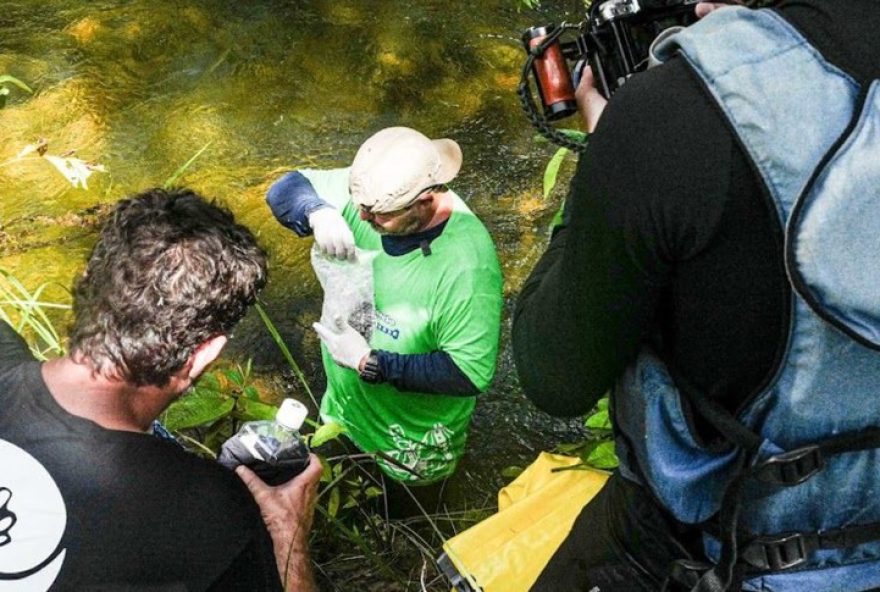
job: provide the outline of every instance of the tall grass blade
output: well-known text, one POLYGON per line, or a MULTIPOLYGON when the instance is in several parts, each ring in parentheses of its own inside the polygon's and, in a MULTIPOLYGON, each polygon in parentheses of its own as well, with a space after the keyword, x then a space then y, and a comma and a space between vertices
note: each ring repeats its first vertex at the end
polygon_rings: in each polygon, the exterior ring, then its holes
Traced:
POLYGON ((173 173, 163 184, 163 188, 170 188, 183 174, 201 155, 211 144, 214 141, 209 141, 186 162, 173 173))
POLYGON ((3 280, 0 284, 0 319, 6 322, 21 334, 25 328, 37 337, 37 343, 28 343, 32 352, 39 360, 46 360, 49 354, 62 355, 66 352, 61 338, 53 323, 45 313, 45 309, 51 308, 58 309, 70 309, 69 305, 41 301, 42 294, 49 284, 42 284, 32 293, 13 275, 4 269, 0 269, 0 276, 3 280), (10 312, 14 312, 19 321, 14 322, 10 312))
POLYGON ((320 407, 312 391, 304 374, 290 352, 280 335, 275 325, 261 305, 258 302, 255 306, 264 324, 290 367, 303 386, 316 408, 320 407))
POLYGON ((569 150, 563 147, 558 149, 547 165, 543 177, 543 196, 545 200, 549 196, 556 184, 559 170, 569 150))
POLYGON ((12 84, 20 89, 32 94, 33 92, 31 88, 26 84, 20 80, 10 75, 0 75, 0 85, 7 83, 12 84))
POLYGON ((406 585, 406 583, 401 577, 392 567, 377 554, 358 532, 343 525, 341 521, 330 517, 326 509, 317 504, 315 511, 322 515, 328 524, 339 530, 345 539, 355 544, 363 553, 373 566, 377 567, 380 572, 391 581, 395 581, 399 584, 406 585))

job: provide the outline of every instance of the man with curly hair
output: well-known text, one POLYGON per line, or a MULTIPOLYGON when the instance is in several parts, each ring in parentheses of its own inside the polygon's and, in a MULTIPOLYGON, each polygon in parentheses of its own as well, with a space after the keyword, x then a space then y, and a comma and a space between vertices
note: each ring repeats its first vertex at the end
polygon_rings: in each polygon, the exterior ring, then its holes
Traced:
POLYGON ((27 590, 240 590, 245 591, 314 590, 307 552, 312 506, 320 465, 314 457, 308 470, 288 484, 271 488, 242 467, 237 475, 149 434, 153 421, 194 382, 219 354, 232 330, 266 283, 266 256, 250 232, 224 211, 191 191, 153 189, 119 203, 104 226, 84 273, 76 283, 69 356, 39 364, 21 338, 0 322, 0 389, 5 408, 0 418, 0 487, 4 491, 0 530, 0 580, 10 580, 27 590))

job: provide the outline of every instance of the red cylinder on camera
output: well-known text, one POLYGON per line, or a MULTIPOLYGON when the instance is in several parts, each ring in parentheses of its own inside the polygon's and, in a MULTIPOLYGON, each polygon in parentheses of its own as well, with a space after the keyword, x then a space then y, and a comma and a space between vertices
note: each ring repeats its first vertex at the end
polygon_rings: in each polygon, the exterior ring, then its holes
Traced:
MULTIPOLYGON (((571 115, 577 111, 577 105, 570 71, 558 39, 545 48, 544 53, 534 59, 533 68, 536 77, 538 90, 542 101, 545 117, 550 120, 557 120, 571 115)), ((523 40, 526 50, 530 52, 535 47, 539 45, 556 28, 552 25, 544 27, 534 27, 527 29, 523 35, 523 40)))

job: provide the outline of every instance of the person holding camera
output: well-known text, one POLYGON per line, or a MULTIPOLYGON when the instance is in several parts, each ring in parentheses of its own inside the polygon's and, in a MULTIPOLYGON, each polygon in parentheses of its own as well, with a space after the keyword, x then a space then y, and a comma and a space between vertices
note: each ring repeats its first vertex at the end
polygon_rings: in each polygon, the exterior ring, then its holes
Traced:
POLYGON ((428 512, 436 511, 445 481, 462 456, 476 395, 488 388, 495 371, 502 302, 502 278, 492 239, 481 222, 448 185, 458 174, 463 159, 458 143, 448 139, 431 140, 413 128, 391 127, 375 133, 360 146, 350 168, 327 170, 304 169, 288 173, 271 187, 266 199, 278 222, 302 237, 314 234, 315 244, 325 254, 342 259, 355 259, 358 248, 379 252, 373 261, 375 321, 370 342, 343 320, 336 326, 314 325, 321 340, 327 387, 321 406, 322 418, 345 425, 347 437, 362 451, 379 454, 378 465, 389 479, 383 479, 391 516, 412 515, 420 510, 398 483, 417 486, 411 490, 428 512))
POLYGON ((230 333, 266 282, 266 257, 251 233, 228 214, 188 189, 154 189, 119 202, 104 225, 85 270, 75 285, 70 355, 40 364, 9 325, 0 321, 0 391, 4 409, 0 417, 0 581, 16 590, 305 591, 315 591, 308 551, 308 538, 321 466, 316 456, 302 475, 279 487, 269 487, 244 466, 235 473, 150 433, 152 423, 217 358, 230 333))
POLYGON ((655 52, 666 63, 630 78, 607 103, 591 86, 594 76, 587 70, 576 95, 592 136, 571 183, 563 222, 520 294, 513 320, 514 357, 525 393, 542 409, 558 415, 583 415, 609 388, 620 467, 584 510, 532 589, 542 591, 747 590, 852 592, 880 588, 880 484, 877 392, 880 381, 880 309, 876 295, 880 277, 873 253, 880 227, 880 133, 880 5, 870 0, 791 0, 758 10, 703 3, 696 8, 704 19, 660 43, 655 52))

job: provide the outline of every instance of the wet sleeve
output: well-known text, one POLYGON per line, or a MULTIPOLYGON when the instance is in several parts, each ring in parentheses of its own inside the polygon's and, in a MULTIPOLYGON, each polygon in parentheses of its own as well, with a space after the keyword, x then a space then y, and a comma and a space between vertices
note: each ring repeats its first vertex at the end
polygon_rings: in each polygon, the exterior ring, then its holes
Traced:
POLYGON ((458 367, 448 353, 439 351, 422 354, 402 354, 379 350, 378 355, 379 368, 384 381, 402 391, 461 396, 475 396, 481 391, 458 367))
POLYGON ((22 337, 16 333, 14 329, 4 321, 0 321, 0 369, 34 359, 28 346, 22 337))
POLYGON ((309 236, 313 233, 308 220, 309 214, 318 209, 330 205, 320 197, 309 180, 298 170, 285 175, 271 186, 267 193, 266 200, 273 214, 278 221, 301 237, 309 236))

